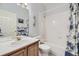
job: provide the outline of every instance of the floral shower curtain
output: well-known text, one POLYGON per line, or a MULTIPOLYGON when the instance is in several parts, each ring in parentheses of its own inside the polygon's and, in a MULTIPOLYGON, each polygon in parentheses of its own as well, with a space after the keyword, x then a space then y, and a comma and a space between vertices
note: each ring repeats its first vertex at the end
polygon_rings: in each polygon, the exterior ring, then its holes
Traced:
POLYGON ((78 29, 79 23, 78 16, 79 10, 78 12, 79 8, 79 4, 77 3, 71 3, 69 9, 70 7, 70 15, 69 19, 70 23, 69 28, 69 34, 67 36, 68 40, 67 41, 67 47, 65 52, 65 56, 78 56, 79 52, 79 47, 78 49, 79 45, 78 41, 79 37, 79 34, 78 31, 79 33, 78 29))

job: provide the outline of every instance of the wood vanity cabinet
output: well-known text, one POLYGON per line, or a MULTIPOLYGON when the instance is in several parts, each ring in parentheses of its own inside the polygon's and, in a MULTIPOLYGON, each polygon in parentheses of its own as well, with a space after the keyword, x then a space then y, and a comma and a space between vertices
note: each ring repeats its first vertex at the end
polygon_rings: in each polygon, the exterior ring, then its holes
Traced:
POLYGON ((38 43, 35 43, 33 44, 29 46, 28 47, 27 49, 29 50, 26 52, 28 52, 28 56, 38 56, 39 50, 38 43))
POLYGON ((22 48, 16 50, 4 55, 5 56, 38 56, 39 52, 39 41, 36 42, 22 48))

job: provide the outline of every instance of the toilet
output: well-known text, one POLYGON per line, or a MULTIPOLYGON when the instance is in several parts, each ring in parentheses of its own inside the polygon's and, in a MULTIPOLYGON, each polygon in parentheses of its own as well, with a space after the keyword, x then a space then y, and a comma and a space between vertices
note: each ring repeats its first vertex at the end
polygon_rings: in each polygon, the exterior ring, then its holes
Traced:
MULTIPOLYGON (((39 43, 39 47, 40 53, 39 51, 39 56, 48 56, 51 51, 51 49, 49 45, 48 46, 47 42, 40 41, 42 42, 39 43)), ((33 37, 35 39, 40 39, 40 34, 39 36, 33 37)))
POLYGON ((41 44, 39 45, 40 53, 41 56, 48 56, 51 51, 51 50, 50 46, 45 43, 43 44, 41 44))

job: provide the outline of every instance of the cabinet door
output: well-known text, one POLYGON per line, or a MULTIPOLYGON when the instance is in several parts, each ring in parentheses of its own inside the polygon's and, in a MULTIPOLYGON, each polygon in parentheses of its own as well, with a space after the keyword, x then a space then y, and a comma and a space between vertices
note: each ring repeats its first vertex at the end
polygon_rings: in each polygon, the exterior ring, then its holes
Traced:
POLYGON ((34 46, 34 55, 37 56, 39 55, 39 46, 37 42, 34 46))
POLYGON ((24 50, 19 50, 21 51, 18 51, 11 55, 12 56, 24 56, 24 50))
POLYGON ((28 52, 27 51, 27 47, 25 47, 24 56, 25 56, 29 55, 27 54, 28 52))
POLYGON ((28 47, 28 56, 37 56, 38 54, 38 43, 35 43, 31 45, 28 47))

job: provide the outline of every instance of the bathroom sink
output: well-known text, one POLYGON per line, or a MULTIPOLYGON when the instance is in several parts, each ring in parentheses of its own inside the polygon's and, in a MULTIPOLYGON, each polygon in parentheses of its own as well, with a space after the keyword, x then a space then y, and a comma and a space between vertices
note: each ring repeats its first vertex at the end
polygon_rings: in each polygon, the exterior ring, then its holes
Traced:
POLYGON ((22 38, 22 39, 17 41, 11 42, 10 46, 15 46, 26 45, 35 41, 34 39, 28 38, 22 38))
POLYGON ((28 42, 25 40, 20 40, 18 41, 12 42, 11 45, 15 45, 22 44, 28 42))
POLYGON ((14 46, 15 47, 27 44, 31 41, 29 40, 18 40, 20 41, 15 41, 10 43, 10 46, 14 46))

